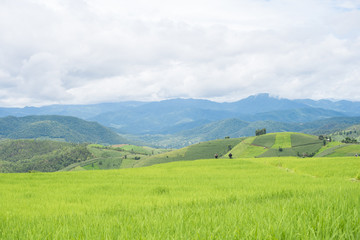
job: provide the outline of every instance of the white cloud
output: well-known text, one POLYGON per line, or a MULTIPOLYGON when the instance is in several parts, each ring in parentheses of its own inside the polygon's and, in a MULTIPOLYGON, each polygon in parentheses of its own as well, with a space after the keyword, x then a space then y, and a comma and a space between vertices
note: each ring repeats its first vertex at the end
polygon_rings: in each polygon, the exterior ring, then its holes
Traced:
POLYGON ((329 0, 324 1, 244 0, 207 1, 203 0, 191 1, 153 1, 137 0, 129 2, 110 0, 19 0, 15 1, 3 0, 0 4, 0 104, 6 106, 40 105, 51 103, 91 103, 107 101, 136 100, 155 100, 177 97, 207 98, 226 101, 239 99, 258 92, 266 92, 288 98, 342 98, 360 100, 354 89, 359 83, 360 49, 360 0, 349 1, 329 0))

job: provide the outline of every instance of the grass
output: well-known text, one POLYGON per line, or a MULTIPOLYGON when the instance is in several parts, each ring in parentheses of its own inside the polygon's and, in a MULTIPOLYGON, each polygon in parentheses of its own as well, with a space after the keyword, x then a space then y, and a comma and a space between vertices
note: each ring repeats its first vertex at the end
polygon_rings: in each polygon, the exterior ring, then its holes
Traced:
POLYGON ((252 143, 252 144, 256 146, 260 146, 268 148, 270 148, 275 144, 275 140, 277 135, 275 134, 265 134, 267 135, 263 135, 256 137, 252 143))
POLYGON ((318 137, 305 134, 295 133, 272 133, 255 137, 251 137, 246 139, 239 144, 232 150, 234 157, 276 157, 299 156, 311 156, 316 153, 322 148, 323 142, 317 139, 318 137))
POLYGON ((351 156, 355 156, 357 153, 358 157, 360 153, 360 145, 358 144, 345 144, 343 147, 334 149, 333 152, 325 156, 328 157, 338 157, 351 156))
POLYGON ((315 156, 316 157, 322 157, 327 155, 331 153, 337 148, 338 148, 342 147, 343 143, 339 142, 334 142, 334 141, 332 142, 328 142, 324 147, 323 145, 321 149, 319 149, 319 150, 315 156))
POLYGON ((339 178, 345 181, 351 178, 356 176, 360 169, 360 158, 352 157, 344 157, 340 158, 336 157, 316 158, 301 158, 289 157, 278 159, 279 158, 256 159, 256 161, 277 166, 281 165, 282 168, 290 169, 294 172, 300 175, 304 175, 309 176, 320 178, 339 178))
POLYGON ((152 155, 162 153, 167 151, 169 150, 162 149, 158 149, 147 147, 138 146, 134 145, 124 145, 118 148, 129 152, 142 154, 145 155, 152 155))
POLYGON ((291 148, 284 148, 280 151, 277 149, 272 148, 270 149, 264 153, 258 156, 258 157, 262 158, 263 157, 284 157, 295 156, 298 154, 291 148))
POLYGON ((360 182, 350 180, 359 173, 360 163, 359 158, 349 157, 347 158, 326 158, 306 159, 296 158, 216 159, 169 163, 144 168, 98 171, 19 174, 0 174, 0 239, 360 239, 360 182))
POLYGON ((291 142, 291 135, 294 134, 289 132, 285 132, 283 133, 276 133, 276 137, 275 142, 272 147, 274 149, 278 149, 279 147, 284 148, 290 148, 292 147, 291 142))
POLYGON ((312 144, 319 145, 319 144, 322 145, 323 143, 323 141, 319 140, 317 136, 315 136, 304 134, 298 133, 295 133, 291 134, 291 146, 294 147, 312 145, 312 144))
POLYGON ((238 157, 246 158, 250 158, 258 156, 267 151, 266 147, 258 146, 253 145, 254 140, 255 140, 259 137, 250 137, 248 138, 247 138, 234 147, 231 151, 231 154, 232 152, 234 158, 240 158, 238 157))
POLYGON ((64 168, 60 171, 67 171, 90 170, 102 170, 113 169, 128 168, 132 168, 142 160, 148 159, 150 155, 157 154, 165 152, 170 150, 156 149, 148 147, 144 147, 132 145, 124 145, 114 146, 110 147, 97 144, 92 144, 87 147, 92 154, 92 158, 88 160, 81 162, 75 163, 64 168))

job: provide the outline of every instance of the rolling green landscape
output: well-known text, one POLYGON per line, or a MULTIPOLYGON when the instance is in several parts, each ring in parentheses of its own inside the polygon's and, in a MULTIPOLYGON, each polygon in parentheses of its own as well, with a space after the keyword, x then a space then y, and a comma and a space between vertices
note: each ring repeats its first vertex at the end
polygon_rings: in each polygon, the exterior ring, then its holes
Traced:
POLYGON ((356 239, 360 238, 360 157, 355 156, 360 152, 360 144, 335 142, 326 136, 316 136, 292 132, 279 132, 244 138, 226 138, 198 143, 179 149, 159 149, 128 144, 105 145, 97 144, 78 144, 47 140, 4 140, 0 142, 0 170, 0 181, 0 239, 356 239), (229 152, 234 156, 230 160, 229 152))
POLYGON ((281 133, 271 133, 254 137, 242 138, 227 138, 197 143, 181 149, 162 149, 126 144, 111 145, 91 144, 84 143, 80 144, 70 143, 48 140, 4 140, 0 142, 0 172, 23 172, 38 171, 42 172, 69 171, 100 170, 142 167, 177 161, 188 161, 200 159, 211 159, 216 155, 220 158, 229 158, 230 152, 234 158, 258 158, 281 157, 300 157, 304 158, 313 157, 342 157, 360 155, 360 145, 352 143, 345 143, 321 140, 316 136, 299 133, 285 132, 281 133))

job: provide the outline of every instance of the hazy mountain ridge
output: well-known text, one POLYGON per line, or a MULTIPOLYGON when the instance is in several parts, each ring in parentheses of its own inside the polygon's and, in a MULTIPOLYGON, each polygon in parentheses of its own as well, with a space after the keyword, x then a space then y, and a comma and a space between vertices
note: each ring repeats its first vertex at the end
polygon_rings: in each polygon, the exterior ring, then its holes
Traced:
MULTIPOLYGON (((319 134, 340 130, 359 123, 352 116, 360 116, 360 102, 320 100, 316 101, 308 99, 298 100, 292 100, 272 97, 268 94, 259 94, 231 103, 220 103, 207 100, 195 99, 174 99, 155 102, 131 102, 109 103, 86 105, 54 105, 42 107, 10 108, 0 108, 0 116, 9 115, 15 116, 56 114, 76 117, 86 120, 95 121, 119 133, 141 142, 153 144, 157 141, 156 146, 181 147, 196 142, 210 140, 227 136, 234 137, 251 136, 257 128, 267 128, 268 132, 292 131, 319 134)), ((23 137, 31 137, 31 132, 34 134, 48 129, 47 133, 65 131, 72 134, 72 129, 49 121, 20 128, 16 127, 16 132, 8 135, 0 133, 5 136, 14 138, 23 137)), ((94 141, 92 137, 86 141, 94 141)), ((85 137, 81 140, 85 141, 85 137)))
POLYGON ((15 117, 9 116, 11 117, 0 118, 0 138, 21 139, 35 139, 40 138, 62 140, 62 141, 80 143, 89 142, 107 144, 128 143, 128 141, 112 131, 96 122, 89 122, 78 118, 65 116, 51 115, 42 116, 41 114, 37 116, 15 117))

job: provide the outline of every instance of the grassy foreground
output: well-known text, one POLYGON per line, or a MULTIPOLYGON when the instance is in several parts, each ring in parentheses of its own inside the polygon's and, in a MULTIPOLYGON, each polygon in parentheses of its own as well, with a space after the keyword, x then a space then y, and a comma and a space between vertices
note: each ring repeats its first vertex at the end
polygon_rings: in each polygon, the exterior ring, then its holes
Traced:
POLYGON ((186 162, 176 162, 143 168, 101 171, 42 173, 12 174, 0 174, 0 239, 360 239, 360 181, 359 183, 360 158, 349 157, 345 158, 320 158, 312 159, 290 158, 242 159, 216 159, 186 162))

